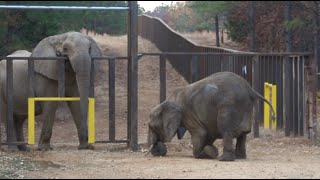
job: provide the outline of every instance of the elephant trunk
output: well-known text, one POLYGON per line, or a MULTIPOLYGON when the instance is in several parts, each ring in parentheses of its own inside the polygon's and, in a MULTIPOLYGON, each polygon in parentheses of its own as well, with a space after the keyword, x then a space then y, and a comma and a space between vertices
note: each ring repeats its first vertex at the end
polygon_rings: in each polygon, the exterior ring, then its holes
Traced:
POLYGON ((87 55, 83 55, 80 57, 76 58, 76 61, 72 61, 70 57, 70 60, 71 64, 76 74, 76 79, 80 96, 80 107, 81 119, 81 123, 79 135, 80 147, 78 148, 83 148, 85 149, 88 144, 88 130, 87 126, 88 110, 88 102, 90 83, 90 78, 91 62, 91 58, 89 54, 87 55))
POLYGON ((164 143, 159 138, 157 134, 153 130, 149 129, 148 136, 148 144, 150 147, 145 155, 147 155, 151 152, 153 156, 165 156, 167 153, 167 149, 164 143))

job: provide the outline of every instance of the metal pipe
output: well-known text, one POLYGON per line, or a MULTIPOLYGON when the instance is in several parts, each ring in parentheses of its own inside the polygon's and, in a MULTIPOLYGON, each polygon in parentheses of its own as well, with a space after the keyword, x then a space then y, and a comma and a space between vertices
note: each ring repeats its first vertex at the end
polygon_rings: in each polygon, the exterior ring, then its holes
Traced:
POLYGON ((41 6, 29 5, 31 6, 25 5, 0 5, 0 8, 7 9, 61 9, 78 10, 128 10, 131 8, 127 7, 108 7, 88 6, 41 6))

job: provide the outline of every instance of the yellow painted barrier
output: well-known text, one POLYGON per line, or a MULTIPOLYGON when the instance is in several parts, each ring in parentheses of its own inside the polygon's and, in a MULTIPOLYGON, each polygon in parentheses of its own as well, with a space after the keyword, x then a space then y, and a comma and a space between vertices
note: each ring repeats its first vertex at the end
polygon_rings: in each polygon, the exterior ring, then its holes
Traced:
MULTIPOLYGON (((265 84, 264 82, 264 96, 266 100, 268 100, 271 104, 276 114, 276 109, 277 104, 276 102, 277 98, 276 89, 276 85, 271 84, 266 82, 265 84)), ((268 129, 273 128, 271 129, 276 129, 276 119, 272 118, 271 113, 271 109, 267 103, 265 101, 264 103, 264 128, 268 129)))
MULTIPOLYGON (((78 97, 73 98, 69 97, 65 98, 66 97, 37 97, 35 98, 28 98, 28 144, 32 145, 35 144, 35 101, 80 101, 80 98, 78 97)), ((88 143, 92 145, 95 141, 95 103, 94 98, 89 98, 88 111, 88 143)))
MULTIPOLYGON (((272 85, 272 94, 271 92, 272 96, 272 101, 271 99, 272 103, 272 106, 274 110, 275 115, 276 117, 277 111, 277 96, 276 85, 272 85)), ((272 118, 272 129, 276 129, 277 125, 276 122, 276 118, 272 118)))

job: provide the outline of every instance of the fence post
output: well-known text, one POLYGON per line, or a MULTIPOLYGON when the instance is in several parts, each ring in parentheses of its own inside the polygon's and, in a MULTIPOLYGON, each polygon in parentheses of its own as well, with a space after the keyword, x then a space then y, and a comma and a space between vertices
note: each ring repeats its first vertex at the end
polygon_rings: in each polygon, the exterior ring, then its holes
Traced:
POLYGON ((109 59, 108 58, 109 80, 109 140, 111 141, 115 141, 115 59, 113 58, 109 59))
POLYGON ((15 137, 14 127, 13 114, 13 74, 13 59, 8 59, 6 60, 7 66, 7 104, 7 108, 6 112, 7 116, 7 141, 9 144, 9 149, 13 149, 15 147, 9 143, 12 143, 15 137))
POLYGON ((129 59, 128 64, 128 136, 130 140, 130 148, 134 151, 138 151, 138 138, 137 134, 138 128, 137 115, 138 95, 137 91, 138 85, 138 73, 137 75, 138 67, 138 57, 137 53, 138 53, 137 49, 138 45, 138 10, 137 1, 129 1, 128 25, 129 25, 128 40, 128 55, 129 59))
MULTIPOLYGON (((253 58, 253 66, 252 70, 253 78, 253 89, 257 90, 259 93, 259 84, 260 80, 259 67, 259 56, 257 55, 255 55, 251 58, 253 58)), ((253 132, 254 138, 259 138, 259 107, 259 103, 256 103, 255 106, 254 116, 253 123, 253 132)))
POLYGON ((166 98, 166 60, 164 56, 162 55, 160 55, 160 103, 163 102, 166 98))

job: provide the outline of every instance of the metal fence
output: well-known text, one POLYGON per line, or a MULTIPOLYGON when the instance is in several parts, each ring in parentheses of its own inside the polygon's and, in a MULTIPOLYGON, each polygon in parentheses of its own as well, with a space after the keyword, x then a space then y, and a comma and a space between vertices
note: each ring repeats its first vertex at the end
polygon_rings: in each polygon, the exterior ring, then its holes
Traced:
MULTIPOLYGON (((277 85, 277 129, 285 129, 286 136, 301 136, 307 134, 310 129, 310 111, 306 111, 307 106, 306 101, 306 90, 311 90, 306 85, 306 76, 310 76, 310 68, 305 68, 311 63, 312 57, 312 53, 257 53, 243 52, 222 48, 203 46, 198 45, 184 38, 165 24, 161 19, 155 18, 145 15, 140 15, 138 22, 138 34, 142 37, 151 41, 164 53, 140 53, 144 55, 160 56, 162 62, 165 57, 175 69, 190 83, 210 75, 210 74, 222 71, 231 71, 245 78, 259 93, 263 95, 263 85, 265 81, 277 85)), ((259 124, 263 124, 263 103, 259 102, 256 108, 256 116, 259 121, 254 123, 254 133, 255 137, 259 137, 259 124)), ((160 87, 160 93, 161 99, 165 99, 165 87, 160 87)), ((166 79, 160 76, 160 82, 166 79)), ((165 84, 163 81, 159 84, 165 84)))
MULTIPOLYGON (((93 73, 93 69, 94 61, 99 60, 108 60, 109 62, 109 86, 110 86, 109 93, 110 100, 109 101, 110 105, 109 116, 109 140, 97 141, 97 143, 106 143, 110 142, 115 143, 128 143, 133 150, 137 150, 138 146, 137 131, 137 68, 138 61, 137 48, 137 30, 138 10, 137 1, 128 1, 128 7, 95 7, 73 6, 36 6, 14 5, 0 5, 0 8, 9 9, 55 9, 78 10, 82 9, 91 10, 128 10, 128 57, 92 57, 92 66, 91 73, 93 73), (126 59, 128 62, 128 86, 127 91, 128 102, 127 120, 128 124, 127 128, 127 140, 116 140, 115 135, 115 105, 114 94, 115 90, 114 81, 115 83, 114 76, 115 69, 114 62, 117 59, 126 59)), ((34 97, 33 91, 34 87, 34 60, 57 60, 59 63, 59 70, 58 91, 59 97, 64 97, 65 86, 64 85, 65 80, 64 63, 66 58, 60 57, 1 57, 7 60, 7 95, 8 93, 7 102, 7 142, 1 142, 1 135, 0 138, 0 144, 10 145, 25 144, 25 142, 15 142, 13 138, 14 137, 13 104, 13 61, 21 59, 28 60, 28 82, 29 84, 28 97, 34 97)), ((90 88, 89 97, 94 97, 94 79, 90 79, 90 88)), ((87 122, 81 122, 82 125, 87 122)))

